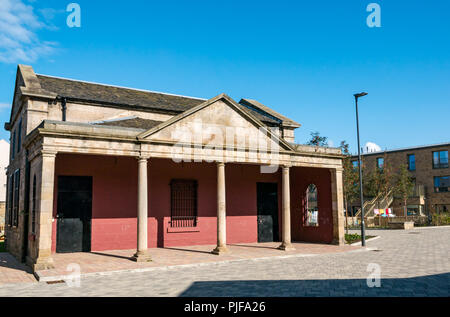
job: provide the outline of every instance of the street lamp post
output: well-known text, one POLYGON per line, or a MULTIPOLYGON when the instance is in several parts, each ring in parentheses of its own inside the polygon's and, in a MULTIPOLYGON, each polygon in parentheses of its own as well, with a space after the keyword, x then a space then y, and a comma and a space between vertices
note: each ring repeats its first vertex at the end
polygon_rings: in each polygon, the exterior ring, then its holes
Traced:
POLYGON ((359 179, 360 187, 360 191, 361 213, 361 243, 363 247, 366 245, 365 240, 365 232, 364 211, 363 189, 362 176, 361 155, 360 141, 359 130, 358 104, 358 98, 367 95, 366 91, 361 93, 355 94, 354 93, 356 108, 356 116, 357 132, 358 154, 359 179))

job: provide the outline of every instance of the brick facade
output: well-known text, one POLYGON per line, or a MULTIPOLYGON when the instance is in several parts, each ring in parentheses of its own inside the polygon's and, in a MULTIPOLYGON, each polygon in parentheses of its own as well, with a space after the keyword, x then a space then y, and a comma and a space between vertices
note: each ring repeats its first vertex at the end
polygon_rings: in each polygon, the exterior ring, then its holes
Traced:
MULTIPOLYGON (((442 206, 446 206, 448 212, 450 209, 450 192, 435 192, 434 185, 434 177, 439 176, 450 176, 450 169, 448 166, 443 168, 434 168, 433 163, 433 152, 442 151, 450 151, 450 143, 440 144, 387 151, 383 152, 367 153, 362 155, 364 174, 363 179, 367 179, 367 175, 377 167, 377 158, 385 158, 385 164, 389 166, 393 173, 397 173, 403 163, 408 166, 408 155, 415 155, 415 170, 410 170, 411 176, 415 178, 415 182, 418 187, 423 186, 424 195, 418 193, 409 199, 407 205, 423 205, 423 213, 427 215, 437 212, 442 206)), ((399 199, 394 199, 393 205, 394 213, 399 216, 403 216, 403 202, 399 199)), ((354 156, 351 161, 357 160, 357 156, 354 156)), ((359 201, 353 205, 359 206, 359 201)))

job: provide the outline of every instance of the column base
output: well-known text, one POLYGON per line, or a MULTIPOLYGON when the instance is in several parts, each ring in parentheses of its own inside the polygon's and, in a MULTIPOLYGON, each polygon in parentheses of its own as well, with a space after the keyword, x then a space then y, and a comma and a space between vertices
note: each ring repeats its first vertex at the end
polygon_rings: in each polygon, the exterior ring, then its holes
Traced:
POLYGON ((291 251, 295 250, 295 249, 291 243, 285 244, 287 243, 282 243, 278 248, 279 250, 286 251, 291 251))
POLYGON ((53 258, 49 257, 42 257, 35 259, 30 258, 32 257, 27 256, 26 259, 26 263, 31 267, 33 272, 44 270, 54 269, 55 267, 53 260, 53 258))
POLYGON ((216 247, 213 251, 210 252, 213 254, 220 255, 225 254, 230 252, 228 248, 225 246, 220 246, 216 247))
POLYGON ((149 262, 153 261, 151 259, 150 253, 149 255, 148 251, 138 251, 130 258, 132 261, 139 262, 149 262))
POLYGON ((332 244, 335 245, 341 246, 345 245, 345 241, 344 238, 341 238, 337 239, 333 239, 332 244))

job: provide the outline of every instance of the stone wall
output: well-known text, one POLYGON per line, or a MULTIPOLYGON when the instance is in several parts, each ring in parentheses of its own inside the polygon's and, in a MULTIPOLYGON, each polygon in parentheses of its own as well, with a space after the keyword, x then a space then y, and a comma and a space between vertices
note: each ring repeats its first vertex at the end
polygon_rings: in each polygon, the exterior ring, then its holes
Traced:
POLYGON ((2 235, 4 231, 5 219, 5 202, 0 202, 0 236, 2 235))
MULTIPOLYGON (((25 176, 26 150, 24 144, 26 133, 26 128, 28 124, 28 116, 26 116, 26 107, 21 107, 21 109, 15 113, 15 120, 11 124, 11 133, 16 132, 16 147, 18 147, 18 141, 17 141, 19 134, 21 134, 22 142, 21 147, 16 149, 14 159, 10 161, 6 171, 7 179, 11 176, 13 176, 16 170, 20 170, 20 185, 19 190, 18 213, 18 226, 5 225, 6 247, 8 251, 18 259, 21 260, 23 255, 24 240, 25 206, 25 201, 24 197, 25 193, 25 176), (20 120, 22 120, 22 130, 18 130, 20 120)), ((26 99, 22 105, 26 106, 28 102, 26 99)))
MULTIPOLYGON (((428 216, 409 216, 407 217, 401 216, 399 217, 394 217, 390 218, 386 217, 369 217, 365 218, 365 224, 367 228, 380 226, 385 228, 389 222, 402 222, 411 221, 418 225, 424 225, 428 224, 428 216)), ((360 226, 360 217, 347 217, 348 226, 360 226)))

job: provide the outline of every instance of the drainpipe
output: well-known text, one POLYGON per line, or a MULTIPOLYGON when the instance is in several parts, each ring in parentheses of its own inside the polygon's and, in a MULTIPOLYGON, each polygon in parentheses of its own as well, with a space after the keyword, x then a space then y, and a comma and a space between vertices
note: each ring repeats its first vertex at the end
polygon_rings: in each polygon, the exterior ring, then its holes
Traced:
POLYGON ((62 120, 62 121, 66 121, 66 112, 67 108, 66 104, 67 102, 67 98, 59 95, 58 94, 54 100, 53 100, 52 104, 56 105, 58 101, 61 101, 62 120))
POLYGON ((67 100, 66 97, 62 97, 61 101, 62 113, 62 121, 66 121, 66 112, 67 108, 66 105, 67 100))

